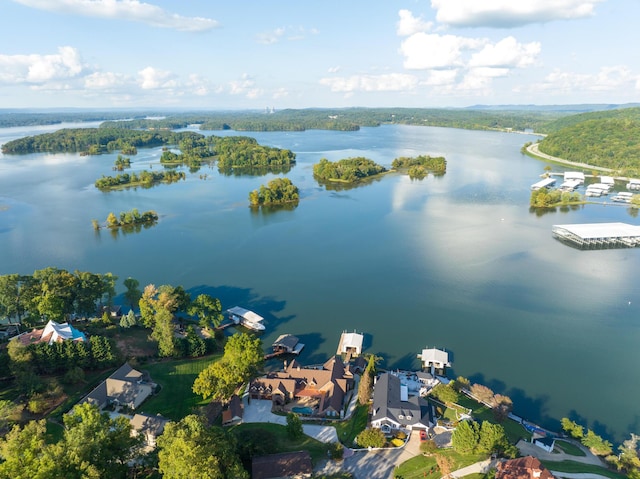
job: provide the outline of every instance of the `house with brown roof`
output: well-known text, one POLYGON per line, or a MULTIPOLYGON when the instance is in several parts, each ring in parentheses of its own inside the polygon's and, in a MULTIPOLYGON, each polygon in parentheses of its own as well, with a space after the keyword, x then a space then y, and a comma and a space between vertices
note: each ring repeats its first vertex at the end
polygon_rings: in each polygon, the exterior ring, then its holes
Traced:
POLYGON ((252 381, 249 387, 250 397, 256 399, 271 399, 276 406, 283 406, 288 403, 296 400, 305 402, 313 405, 313 415, 320 416, 336 417, 341 414, 347 392, 353 388, 354 380, 353 374, 339 356, 334 356, 319 367, 303 367, 295 359, 281 371, 273 372, 252 381))
POLYGON ((528 456, 520 458, 505 461, 498 464, 495 476, 495 479, 554 479, 554 476, 541 463, 538 459, 532 456, 528 456))
POLYGON ((233 395, 231 398, 227 407, 222 414, 222 426, 228 426, 239 423, 242 421, 244 409, 242 401, 238 395, 233 395))
POLYGON ((127 362, 100 384, 79 402, 79 404, 86 402, 97 405, 101 409, 111 404, 128 407, 131 409, 135 409, 152 393, 155 386, 145 374, 132 368, 127 362))
POLYGON ((266 456, 256 457, 252 458, 252 479, 299 479, 311 477, 313 469, 310 455, 308 451, 297 451, 284 453, 274 454, 266 456))

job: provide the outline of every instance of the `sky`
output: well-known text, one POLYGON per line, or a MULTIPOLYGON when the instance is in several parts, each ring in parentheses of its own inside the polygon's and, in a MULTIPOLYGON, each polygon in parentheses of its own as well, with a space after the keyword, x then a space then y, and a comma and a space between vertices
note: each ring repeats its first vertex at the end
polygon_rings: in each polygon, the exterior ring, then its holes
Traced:
POLYGON ((640 3, 636 0, 348 0, 344 1, 244 0, 217 2, 206 0, 0 0, 0 108, 51 108, 60 107, 109 108, 262 109, 269 108, 410 107, 433 108, 485 105, 538 105, 594 103, 623 104, 640 100, 640 3))

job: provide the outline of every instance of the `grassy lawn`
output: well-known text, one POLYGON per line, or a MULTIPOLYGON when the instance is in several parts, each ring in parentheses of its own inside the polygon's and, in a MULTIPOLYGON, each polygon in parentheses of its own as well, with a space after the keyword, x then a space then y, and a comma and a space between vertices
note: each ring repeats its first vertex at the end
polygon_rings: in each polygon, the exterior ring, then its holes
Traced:
MULTIPOLYGON (((441 474, 437 467, 435 456, 427 456, 419 455, 403 463, 394 470, 394 477, 405 479, 419 478, 426 477, 432 479, 440 479, 441 474)), ((451 457, 454 461, 453 471, 483 460, 487 459, 487 455, 477 455, 479 454, 463 455, 457 453, 451 449, 446 450, 440 450, 439 454, 451 457)), ((485 475, 479 475, 481 478, 485 475)))
POLYGON ((257 431, 262 430, 268 431, 274 439, 274 449, 278 452, 291 452, 295 451, 306 450, 310 453, 313 463, 316 464, 319 460, 327 458, 328 445, 306 435, 303 435, 300 439, 294 440, 290 439, 286 430, 286 426, 269 423, 250 423, 246 424, 240 424, 231 428, 231 431, 235 434, 242 432, 247 432, 251 435, 255 435, 257 431))
POLYGON ((586 456, 586 453, 580 448, 574 444, 569 442, 560 440, 555 440, 555 446, 561 450, 566 454, 576 456, 586 456))
POLYGON ((55 423, 51 421, 46 421, 46 442, 50 444, 56 443, 62 439, 64 433, 64 429, 62 425, 55 423))
MULTIPOLYGON (((492 410, 488 407, 471 399, 463 394, 460 394, 457 403, 462 406, 471 409, 473 417, 479 422, 486 421, 496 423, 492 410)), ((519 439, 523 438, 528 441, 531 439, 531 433, 515 421, 508 419, 501 423, 510 442, 516 444, 519 439)))
POLYGON ((149 399, 141 406, 140 410, 149 414, 160 414, 170 419, 178 420, 193 412, 194 407, 206 405, 209 401, 193 393, 192 388, 194 381, 198 374, 210 364, 221 358, 221 354, 199 358, 162 362, 144 365, 144 370, 148 371, 153 381, 161 386, 160 392, 149 399))
POLYGON ((547 469, 560 472, 575 473, 594 473, 614 479, 624 479, 628 476, 594 465, 581 463, 573 461, 563 461, 559 462, 549 461, 541 461, 542 463, 547 469))
POLYGON ((348 447, 352 446, 356 436, 366 428, 368 420, 368 405, 358 405, 350 419, 346 421, 336 422, 333 424, 335 427, 339 438, 342 443, 348 447))

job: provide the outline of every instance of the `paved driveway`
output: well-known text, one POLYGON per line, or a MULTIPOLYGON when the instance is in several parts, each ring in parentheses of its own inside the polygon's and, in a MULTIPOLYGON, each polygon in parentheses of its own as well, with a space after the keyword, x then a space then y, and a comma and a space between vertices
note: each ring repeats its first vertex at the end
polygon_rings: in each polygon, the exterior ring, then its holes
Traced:
MULTIPOLYGON (((249 403, 245 398, 244 406, 243 423, 272 423, 286 425, 286 417, 274 414, 271 411, 272 404, 270 400, 260 400, 252 399, 249 403)), ((304 424, 303 429, 304 433, 322 442, 328 443, 333 442, 338 442, 337 432, 333 426, 325 426, 309 424, 304 424)))

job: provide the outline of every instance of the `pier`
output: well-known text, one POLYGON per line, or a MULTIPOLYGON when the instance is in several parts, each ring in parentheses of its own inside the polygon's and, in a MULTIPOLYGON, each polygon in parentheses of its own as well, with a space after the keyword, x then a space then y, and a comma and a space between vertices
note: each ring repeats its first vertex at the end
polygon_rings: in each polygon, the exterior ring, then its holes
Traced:
POLYGON ((640 226, 623 223, 591 223, 585 224, 552 225, 552 233, 555 238, 573 247, 580 249, 593 249, 626 248, 640 246, 640 226))

